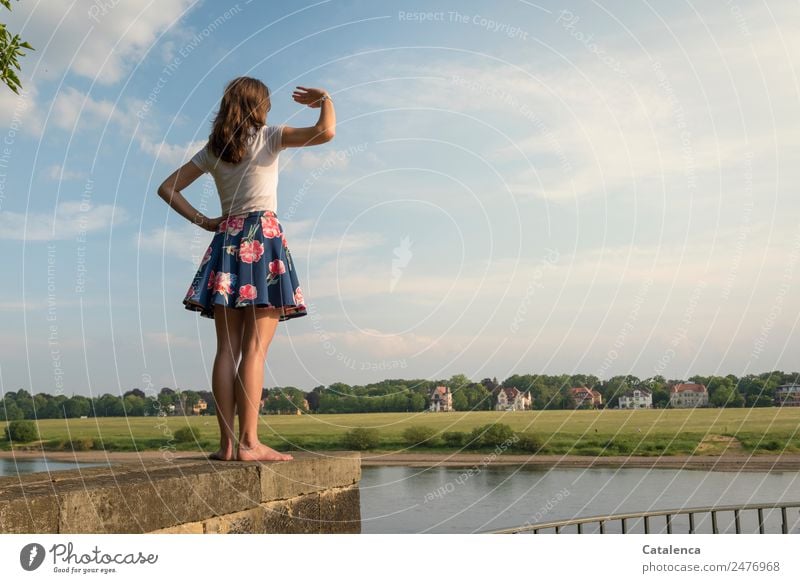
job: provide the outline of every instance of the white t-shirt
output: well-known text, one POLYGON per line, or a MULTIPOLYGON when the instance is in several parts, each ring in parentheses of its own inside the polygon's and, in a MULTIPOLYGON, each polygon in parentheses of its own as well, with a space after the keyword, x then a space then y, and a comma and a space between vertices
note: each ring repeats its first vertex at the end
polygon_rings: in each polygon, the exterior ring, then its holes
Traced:
POLYGON ((232 164, 215 157, 208 143, 190 159, 204 172, 210 172, 214 178, 219 196, 223 215, 235 215, 257 210, 270 210, 277 213, 278 155, 282 149, 281 144, 282 131, 285 125, 272 126, 264 125, 249 138, 248 150, 239 164, 232 164))

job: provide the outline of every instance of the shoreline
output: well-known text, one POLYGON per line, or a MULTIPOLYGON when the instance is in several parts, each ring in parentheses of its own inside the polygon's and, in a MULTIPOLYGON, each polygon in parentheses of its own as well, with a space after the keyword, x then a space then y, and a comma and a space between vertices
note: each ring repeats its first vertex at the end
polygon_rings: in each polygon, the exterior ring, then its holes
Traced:
MULTIPOLYGON (((517 466, 537 469, 560 468, 640 468, 693 469, 723 471, 800 471, 800 454, 795 453, 774 455, 770 454, 751 455, 743 454, 657 456, 607 456, 452 453, 379 453, 361 452, 361 467, 382 466, 432 467, 517 466)), ((0 460, 25 460, 46 459, 50 461, 83 462, 120 462, 125 463, 151 461, 205 460, 207 454, 195 451, 179 452, 148 451, 136 452, 75 451, 40 451, 0 451, 0 460)), ((322 456, 326 451, 318 451, 322 456)))

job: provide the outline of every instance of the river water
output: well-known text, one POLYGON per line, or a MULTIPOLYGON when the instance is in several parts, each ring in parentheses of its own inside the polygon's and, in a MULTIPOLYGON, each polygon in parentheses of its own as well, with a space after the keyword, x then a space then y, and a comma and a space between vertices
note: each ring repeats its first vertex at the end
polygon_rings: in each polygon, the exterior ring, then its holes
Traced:
POLYGON ((9 476, 25 473, 50 471, 69 470, 86 467, 101 465, 109 465, 105 463, 79 463, 47 460, 46 458, 24 459, 16 459, 0 458, 0 477, 9 476))
MULTIPOLYGON (((361 490, 362 533, 473 533, 557 520, 606 514, 715 505, 785 501, 800 502, 800 472, 731 472, 645 468, 527 469, 523 466, 472 466, 472 473, 466 468, 430 467, 367 466, 362 468, 361 490)), ((741 514, 742 529, 746 532, 758 532, 757 511, 748 511, 741 514)), ((780 532, 780 510, 764 512, 766 532, 780 532)), ((721 532, 733 532, 733 512, 718 513, 718 525, 721 532)), ((788 508, 789 532, 800 533, 800 511, 788 508)), ((696 532, 711 532, 711 515, 696 515, 696 532)), ((688 532, 688 517, 675 517, 672 521, 674 532, 688 532)), ((651 532, 666 531, 664 517, 650 518, 651 532)), ((643 532, 643 522, 630 520, 628 532, 643 532)), ((606 532, 620 532, 619 524, 606 523, 606 532)), ((597 526, 585 527, 584 532, 596 532, 597 526)))
MULTIPOLYGON (((435 467, 363 466, 360 485, 362 533, 472 533, 556 520, 605 514, 714 505, 785 501, 800 502, 800 472, 729 472, 696 470, 599 468, 542 470, 516 466, 476 466, 461 468, 435 467)), ((42 459, 18 460, 0 458, 0 476, 12 476, 21 473, 65 470, 106 464, 100 463, 76 463, 42 459)), ((780 511, 764 511, 766 532, 780 532, 780 511)), ((742 512, 741 524, 745 532, 758 532, 756 511, 742 512)), ((733 512, 718 514, 719 529, 723 532, 733 532, 733 512)), ((788 509, 789 532, 800 533, 800 511, 788 509)), ((712 532, 709 515, 699 515, 696 520, 697 532, 712 532)), ((688 532, 688 518, 674 517, 674 532, 688 532)), ((664 530, 664 518, 652 518, 651 532, 664 530)), ((643 522, 633 520, 629 522, 629 532, 643 532, 643 522)), ((607 523, 605 532, 620 532, 619 523, 607 523)), ((597 526, 585 526, 585 532, 595 532, 597 526)))

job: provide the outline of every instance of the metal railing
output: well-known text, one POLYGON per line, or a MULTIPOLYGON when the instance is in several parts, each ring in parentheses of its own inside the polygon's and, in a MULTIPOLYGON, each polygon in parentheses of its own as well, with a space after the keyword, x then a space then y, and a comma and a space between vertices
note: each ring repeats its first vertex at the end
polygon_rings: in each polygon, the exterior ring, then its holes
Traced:
MULTIPOLYGON (((674 518, 688 515, 688 534, 696 533, 696 515, 711 515, 711 534, 720 534, 718 513, 732 512, 736 535, 742 533, 742 512, 757 510, 758 532, 764 535, 766 526, 764 511, 780 510, 781 521, 781 533, 788 534, 790 526, 788 518, 788 509, 800 508, 800 502, 784 502, 782 503, 771 503, 701 507, 604 515, 525 525, 511 528, 489 531, 494 534, 506 534, 529 533, 538 534, 545 529, 554 529, 554 534, 562 534, 565 527, 576 526, 576 530, 570 532, 585 535, 585 525, 599 524, 599 534, 607 534, 607 524, 620 523, 622 535, 631 531, 627 522, 638 519, 643 520, 644 534, 653 534, 651 519, 658 517, 665 517, 666 534, 673 534, 674 518)), ((800 525, 800 518, 794 520, 793 525, 800 525)))

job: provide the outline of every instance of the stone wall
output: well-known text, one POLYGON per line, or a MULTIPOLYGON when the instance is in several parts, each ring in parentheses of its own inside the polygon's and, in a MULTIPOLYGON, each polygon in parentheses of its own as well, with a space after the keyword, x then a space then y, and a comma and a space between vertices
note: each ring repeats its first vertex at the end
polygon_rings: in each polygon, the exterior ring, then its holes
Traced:
POLYGON ((190 456, 164 460, 143 460, 75 470, 33 473, 20 476, 0 478, 0 533, 360 533, 360 502, 358 484, 361 474, 359 453, 355 452, 293 453, 294 460, 287 462, 225 462, 190 456))

